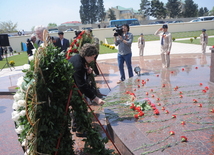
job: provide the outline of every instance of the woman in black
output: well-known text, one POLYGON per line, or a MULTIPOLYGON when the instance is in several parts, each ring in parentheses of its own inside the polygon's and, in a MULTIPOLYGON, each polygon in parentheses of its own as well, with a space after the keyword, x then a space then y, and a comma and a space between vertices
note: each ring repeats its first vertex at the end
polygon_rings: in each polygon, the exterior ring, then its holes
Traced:
POLYGON ((77 86, 80 90, 82 94, 83 94, 90 99, 98 104, 103 104, 104 102, 104 101, 96 96, 93 90, 87 80, 88 79, 88 75, 92 73, 93 70, 92 69, 88 64, 93 61, 94 61, 96 56, 98 55, 98 51, 96 47, 96 45, 87 43, 85 44, 84 44, 80 51, 78 55, 72 56, 69 60, 69 62, 73 64, 74 70, 75 72, 73 76, 76 84, 77 86))

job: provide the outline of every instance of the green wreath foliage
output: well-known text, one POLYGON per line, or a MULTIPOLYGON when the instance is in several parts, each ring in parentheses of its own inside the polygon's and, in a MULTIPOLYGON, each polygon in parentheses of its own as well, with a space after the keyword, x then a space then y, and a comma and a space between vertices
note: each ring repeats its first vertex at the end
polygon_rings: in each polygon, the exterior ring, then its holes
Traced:
POLYGON ((84 96, 80 95, 77 88, 74 87, 74 81, 72 77, 74 72, 72 64, 68 63, 63 52, 62 53, 51 44, 47 45, 49 46, 37 49, 34 60, 30 63, 30 68, 22 71, 26 74, 22 78, 17 92, 14 96, 14 103, 13 107, 14 111, 12 117, 16 125, 16 130, 19 137, 19 140, 27 154, 53 154, 57 152, 60 155, 70 155, 74 154, 74 147, 73 149, 74 140, 72 140, 72 135, 70 131, 71 121, 70 113, 72 112, 75 116, 79 118, 77 122, 79 130, 87 133, 87 138, 82 140, 85 141, 84 152, 92 154, 98 154, 109 155, 114 151, 105 148, 105 144, 108 140, 102 137, 99 131, 100 129, 92 126, 92 119, 93 117, 92 112, 87 112, 88 110, 87 104, 83 100, 84 96), (71 110, 68 108, 67 103, 72 106, 71 110), (22 103, 20 106, 19 102, 22 103))

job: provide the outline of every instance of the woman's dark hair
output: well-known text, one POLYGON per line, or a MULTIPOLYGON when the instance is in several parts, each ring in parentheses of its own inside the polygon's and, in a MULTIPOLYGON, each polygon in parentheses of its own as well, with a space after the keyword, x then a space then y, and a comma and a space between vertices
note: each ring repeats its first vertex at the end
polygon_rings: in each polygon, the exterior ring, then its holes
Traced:
POLYGON ((128 33, 130 29, 128 24, 124 24, 121 26, 126 26, 127 28, 128 33))
POLYGON ((80 50, 79 53, 81 57, 89 56, 98 55, 98 49, 97 49, 95 44, 85 43, 80 50))

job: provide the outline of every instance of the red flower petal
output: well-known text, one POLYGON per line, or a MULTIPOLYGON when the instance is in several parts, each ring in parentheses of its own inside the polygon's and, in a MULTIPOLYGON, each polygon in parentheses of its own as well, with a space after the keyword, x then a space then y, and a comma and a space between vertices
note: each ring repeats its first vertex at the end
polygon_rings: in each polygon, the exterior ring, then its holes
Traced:
POLYGON ((176 115, 172 115, 172 118, 176 118, 176 115))
POLYGON ((185 125, 185 122, 183 121, 180 123, 183 125, 185 125))
POLYGON ((187 137, 183 136, 181 136, 181 141, 183 142, 187 142, 187 137))
POLYGON ((135 114, 134 116, 137 120, 139 118, 138 114, 135 114))
POLYGON ((198 85, 202 86, 204 84, 201 83, 198 85))

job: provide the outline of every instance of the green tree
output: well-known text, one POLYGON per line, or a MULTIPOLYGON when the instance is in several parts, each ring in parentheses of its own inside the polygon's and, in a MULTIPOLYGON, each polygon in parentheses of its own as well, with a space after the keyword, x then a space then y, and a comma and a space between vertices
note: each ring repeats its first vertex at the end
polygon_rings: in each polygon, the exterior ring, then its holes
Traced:
POLYGON ((193 2, 193 0, 185 0, 184 7, 183 17, 196 17, 198 13, 198 5, 193 2))
POLYGON ((98 9, 97 4, 97 0, 81 0, 81 4, 79 13, 80 13, 81 22, 84 24, 92 24, 96 22, 97 20, 97 11, 98 9))
POLYGON ((57 27, 57 24, 55 23, 49 23, 47 27, 49 28, 53 27, 57 27))
POLYGON ((160 0, 152 0, 151 3, 150 17, 151 16, 152 16, 158 19, 165 19, 166 17, 166 13, 167 11, 165 7, 164 8, 164 3, 159 1, 160 0))
POLYGON ((204 16, 208 16, 209 14, 209 9, 208 11, 207 7, 204 7, 204 16))
POLYGON ((98 7, 97 14, 97 20, 100 22, 105 20, 106 12, 105 14, 105 9, 103 4, 103 0, 98 0, 97 3, 97 9, 98 7))
POLYGON ((150 15, 150 2, 147 0, 141 0, 140 7, 139 11, 144 14, 143 15, 144 18, 150 15))
POLYGON ((181 11, 181 6, 182 6, 180 1, 176 0, 168 0, 167 4, 166 2, 167 13, 170 18, 177 18, 182 16, 181 11))
POLYGON ((204 15, 204 11, 203 7, 201 7, 198 12, 198 16, 203 16, 204 15))
POLYGON ((0 33, 9 33, 17 31, 16 29, 17 27, 17 23, 14 24, 12 21, 7 21, 9 22, 0 22, 0 33))
POLYGON ((108 18, 111 20, 116 20, 116 16, 113 10, 109 8, 109 9, 108 13, 109 11, 108 18))
POLYGON ((213 6, 212 10, 209 11, 209 15, 212 16, 214 15, 214 8, 213 6))

